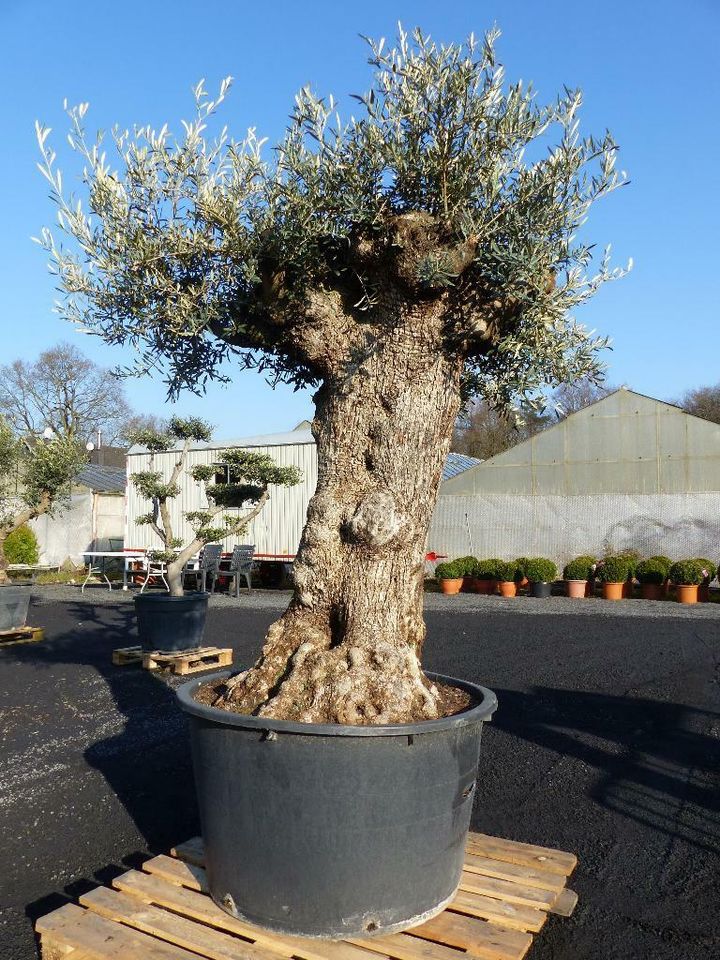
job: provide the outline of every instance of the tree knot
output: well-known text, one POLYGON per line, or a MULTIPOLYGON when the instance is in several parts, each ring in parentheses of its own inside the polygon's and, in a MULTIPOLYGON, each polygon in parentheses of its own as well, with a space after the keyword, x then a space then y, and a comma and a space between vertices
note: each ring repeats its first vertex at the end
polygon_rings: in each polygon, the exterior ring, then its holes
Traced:
POLYGON ((386 490, 375 490, 362 499, 347 526, 348 541, 370 547, 382 547, 389 543, 400 531, 403 525, 402 517, 397 508, 392 494, 386 490))

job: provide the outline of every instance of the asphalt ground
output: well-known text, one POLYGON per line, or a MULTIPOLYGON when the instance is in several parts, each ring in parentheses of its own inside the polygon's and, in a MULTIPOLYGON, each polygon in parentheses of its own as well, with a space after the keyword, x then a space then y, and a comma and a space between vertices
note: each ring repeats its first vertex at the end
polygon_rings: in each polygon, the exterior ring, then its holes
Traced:
MULTIPOLYGON (((720 603, 685 609, 672 603, 546 600, 427 596, 428 637, 425 667, 493 687, 501 704, 492 723, 485 728, 473 829, 577 852, 580 864, 570 884, 581 897, 573 918, 551 918, 528 955, 531 960, 651 960, 711 960, 720 958, 720 773, 720 603)), ((143 859, 199 832, 186 728, 173 696, 177 679, 111 664, 111 650, 134 641, 132 598, 114 591, 47 588, 32 605, 29 623, 46 628, 46 641, 0 649, 0 943, 2 960, 30 960, 35 957, 34 919, 143 859)), ((264 631, 286 602, 287 595, 257 592, 240 600, 212 599, 207 641, 235 648, 235 665, 248 665, 258 653, 264 631)))

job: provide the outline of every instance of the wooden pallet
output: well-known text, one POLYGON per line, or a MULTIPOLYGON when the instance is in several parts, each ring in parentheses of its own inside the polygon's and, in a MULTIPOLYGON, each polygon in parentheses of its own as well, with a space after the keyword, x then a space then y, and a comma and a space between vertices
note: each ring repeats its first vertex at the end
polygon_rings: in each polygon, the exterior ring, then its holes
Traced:
POLYGON ((44 632, 42 628, 36 627, 18 627, 4 631, 0 631, 0 647, 13 644, 34 642, 44 640, 44 632))
POLYGON ((326 941, 275 934, 236 919, 222 911, 208 895, 202 842, 199 837, 173 848, 171 856, 159 855, 144 863, 141 870, 131 870, 114 879, 111 887, 98 887, 81 896, 78 905, 70 903, 36 921, 43 960, 197 960, 198 955, 211 960, 340 960, 378 960, 378 956, 392 960, 458 960, 458 952, 486 960, 522 960, 550 913, 570 916, 578 898, 565 884, 577 861, 574 855, 551 849, 470 833, 464 871, 458 893, 448 908, 435 918, 404 933, 361 939, 326 941))
POLYGON ((232 664, 233 654, 232 648, 203 647, 192 651, 169 653, 158 651, 146 652, 139 645, 113 649, 112 664, 121 666, 139 663, 147 670, 165 670, 177 675, 183 676, 215 668, 221 668, 232 664))

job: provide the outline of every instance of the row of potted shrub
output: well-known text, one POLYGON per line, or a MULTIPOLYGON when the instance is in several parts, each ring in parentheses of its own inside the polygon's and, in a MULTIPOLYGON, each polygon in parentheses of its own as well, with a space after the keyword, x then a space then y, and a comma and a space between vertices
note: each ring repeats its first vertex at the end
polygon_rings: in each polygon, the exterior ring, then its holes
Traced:
MULTIPOLYGON (((709 585, 716 573, 715 564, 704 558, 694 558, 672 562, 670 558, 660 555, 642 559, 630 551, 597 559, 588 555, 577 557, 566 565, 563 572, 567 596, 575 598, 594 596, 596 581, 601 584, 603 598, 614 600, 631 597, 635 580, 639 583, 641 598, 656 600, 669 596, 670 586, 674 585, 677 599, 684 604, 709 599, 709 585)), ((498 593, 506 597, 514 597, 522 586, 527 585, 531 596, 548 598, 557 574, 556 563, 546 558, 518 558, 510 562, 494 558, 483 560, 468 556, 436 565, 435 574, 443 593, 459 593, 461 589, 482 593, 498 593)))

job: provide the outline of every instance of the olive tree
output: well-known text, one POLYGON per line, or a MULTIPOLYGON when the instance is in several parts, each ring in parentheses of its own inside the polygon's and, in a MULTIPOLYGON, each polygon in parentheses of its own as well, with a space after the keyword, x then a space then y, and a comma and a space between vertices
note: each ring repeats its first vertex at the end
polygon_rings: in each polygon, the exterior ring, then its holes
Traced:
POLYGON ((188 467, 188 455, 194 442, 209 443, 213 430, 205 421, 195 418, 172 417, 166 430, 160 431, 153 428, 140 429, 129 434, 130 441, 145 447, 149 454, 149 470, 133 473, 130 478, 140 495, 150 501, 151 511, 137 518, 137 523, 150 526, 161 542, 163 549, 153 552, 153 559, 167 563, 168 586, 171 596, 183 596, 183 570, 187 562, 207 544, 242 534, 261 511, 269 498, 271 485, 286 486, 297 484, 301 477, 295 467, 279 467, 268 454, 240 449, 228 449, 221 454, 219 460, 227 469, 227 483, 213 482, 218 467, 208 464, 198 464, 188 467), (203 490, 207 504, 199 510, 186 511, 184 515, 194 534, 187 543, 175 535, 169 502, 181 495, 181 477, 185 471, 203 490), (156 453, 174 451, 172 466, 169 477, 156 468, 156 453), (233 509, 246 508, 246 513, 227 513, 233 509))
POLYGON ((87 459, 85 453, 72 439, 56 435, 48 441, 32 437, 26 438, 18 437, 4 418, 0 417, 0 583, 6 583, 8 563, 4 548, 8 536, 29 521, 45 514, 52 514, 63 506, 67 499, 72 481, 87 459))
POLYGON ((176 139, 167 128, 114 129, 110 147, 85 133, 86 102, 70 109, 70 143, 82 158, 83 197, 66 196, 47 128, 38 125, 43 170, 58 208, 59 227, 75 242, 63 249, 48 228, 40 236, 65 292, 64 315, 110 342, 137 347, 139 371, 162 369, 172 393, 227 375, 226 360, 262 371, 272 380, 314 387, 318 481, 294 567, 295 591, 286 613, 270 627, 259 662, 227 684, 220 703, 228 709, 296 720, 373 724, 437 717, 442 693, 422 673, 419 660, 425 634, 422 610, 425 539, 462 394, 480 394, 499 408, 515 397, 536 397, 542 387, 596 373, 603 340, 586 332, 572 313, 612 276, 607 253, 594 264, 591 248, 577 236, 592 204, 625 180, 615 169, 616 145, 610 135, 581 137, 578 122, 581 94, 567 91, 549 105, 539 104, 530 86, 507 83, 495 52, 497 33, 455 45, 438 45, 418 30, 411 36, 401 30, 395 48, 369 40, 372 87, 357 98, 357 115, 341 122, 333 99, 301 89, 284 137, 269 160, 254 129, 241 142, 207 129, 231 82, 225 79, 215 100, 200 85, 195 89, 196 113, 176 139))

